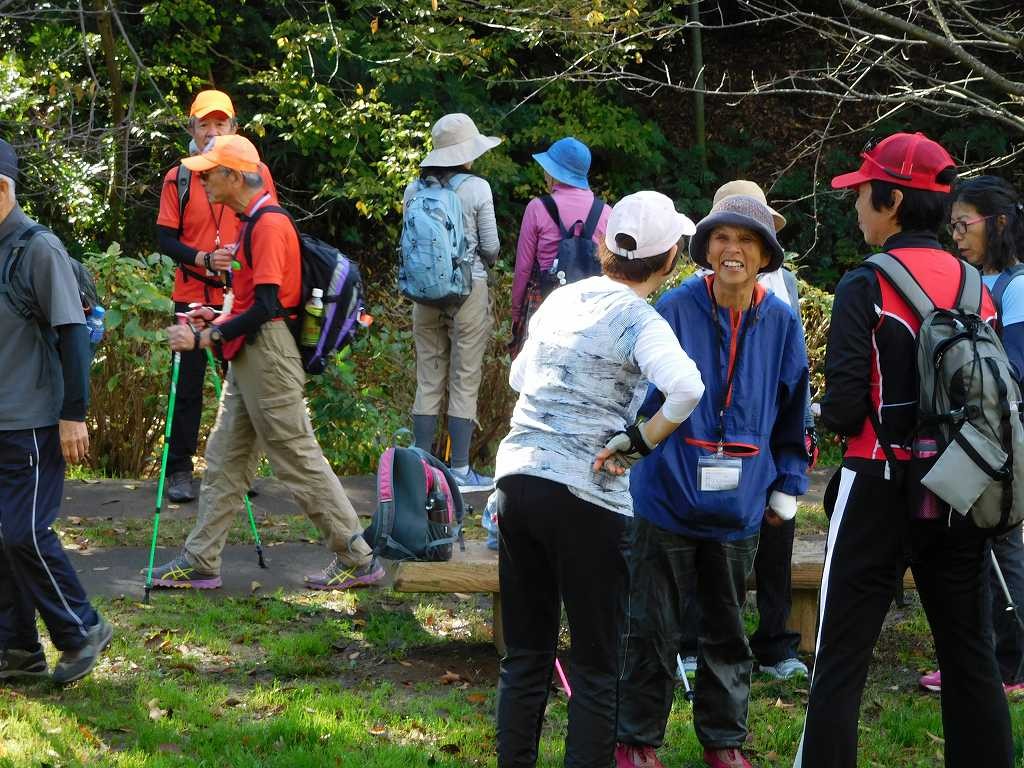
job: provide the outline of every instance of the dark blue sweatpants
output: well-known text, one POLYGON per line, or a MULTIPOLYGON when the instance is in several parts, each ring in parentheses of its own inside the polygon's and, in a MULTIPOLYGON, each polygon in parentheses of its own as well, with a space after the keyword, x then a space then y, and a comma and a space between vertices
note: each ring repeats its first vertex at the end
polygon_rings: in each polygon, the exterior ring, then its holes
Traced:
POLYGON ((62 499, 65 465, 61 451, 57 426, 0 432, 0 648, 34 649, 37 645, 36 612, 42 617, 54 645, 60 650, 72 650, 84 646, 88 629, 99 620, 51 525, 57 517, 62 499))

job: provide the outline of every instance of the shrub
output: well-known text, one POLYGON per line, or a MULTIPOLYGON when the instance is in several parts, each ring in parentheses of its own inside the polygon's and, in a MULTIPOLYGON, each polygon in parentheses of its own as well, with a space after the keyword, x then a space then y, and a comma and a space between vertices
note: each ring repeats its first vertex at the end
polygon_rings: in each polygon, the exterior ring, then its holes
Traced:
POLYGON ((118 244, 114 243, 105 252, 89 254, 84 263, 91 269, 106 310, 106 334, 94 360, 91 375, 90 432, 90 465, 104 475, 139 477, 152 470, 152 459, 163 429, 170 365, 170 353, 163 330, 173 309, 170 296, 173 279, 173 263, 165 256, 153 254, 141 259, 124 257, 118 244))

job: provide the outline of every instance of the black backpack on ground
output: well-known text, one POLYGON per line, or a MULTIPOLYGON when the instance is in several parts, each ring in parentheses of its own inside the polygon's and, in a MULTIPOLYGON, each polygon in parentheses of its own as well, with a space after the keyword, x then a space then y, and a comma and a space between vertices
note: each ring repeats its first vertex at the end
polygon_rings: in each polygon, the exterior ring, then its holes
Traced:
POLYGON ((378 506, 371 522, 362 535, 377 556, 394 560, 446 561, 451 559, 454 545, 457 541, 463 549, 462 524, 464 505, 459 488, 446 465, 434 456, 418 448, 392 446, 385 450, 379 461, 377 477, 378 506))
POLYGON ((595 196, 586 221, 578 220, 567 229, 561 221, 555 199, 550 195, 544 195, 540 200, 559 229, 561 236, 556 259, 549 270, 539 272, 539 282, 544 298, 556 287, 601 274, 601 267, 597 255, 597 245, 592 239, 605 206, 604 202, 595 196))

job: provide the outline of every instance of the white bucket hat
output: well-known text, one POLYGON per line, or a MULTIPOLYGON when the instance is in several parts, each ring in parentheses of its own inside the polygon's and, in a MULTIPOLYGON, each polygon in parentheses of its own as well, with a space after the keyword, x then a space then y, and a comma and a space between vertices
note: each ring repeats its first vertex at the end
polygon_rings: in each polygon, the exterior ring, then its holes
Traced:
POLYGON ((717 204, 726 197, 738 195, 753 197, 765 205, 771 213, 776 233, 786 226, 787 220, 783 215, 769 205, 765 194, 761 187, 754 182, 746 180, 734 180, 722 185, 716 192, 713 199, 713 205, 717 204))
POLYGON ((688 217, 676 211, 672 200, 663 194, 653 191, 640 191, 622 198, 613 208, 606 226, 605 245, 610 252, 631 260, 649 258, 666 252, 685 235, 692 235, 695 231, 695 225, 688 217), (630 236, 636 242, 636 249, 629 252, 616 244, 616 236, 621 234, 630 236))
POLYGON ((433 148, 420 163, 420 167, 450 167, 462 165, 475 159, 502 142, 500 137, 486 137, 481 134, 473 121, 468 115, 461 113, 452 113, 444 116, 435 123, 431 130, 433 148))

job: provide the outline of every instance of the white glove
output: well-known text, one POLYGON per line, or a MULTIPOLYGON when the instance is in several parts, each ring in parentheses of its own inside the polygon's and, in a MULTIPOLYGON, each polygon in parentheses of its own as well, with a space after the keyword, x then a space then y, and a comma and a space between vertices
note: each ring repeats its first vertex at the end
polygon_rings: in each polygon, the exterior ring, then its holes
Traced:
POLYGON ((773 491, 769 499, 768 506, 778 517, 784 521, 792 520, 795 516, 797 511, 797 498, 791 495, 785 494, 779 491, 773 491))

